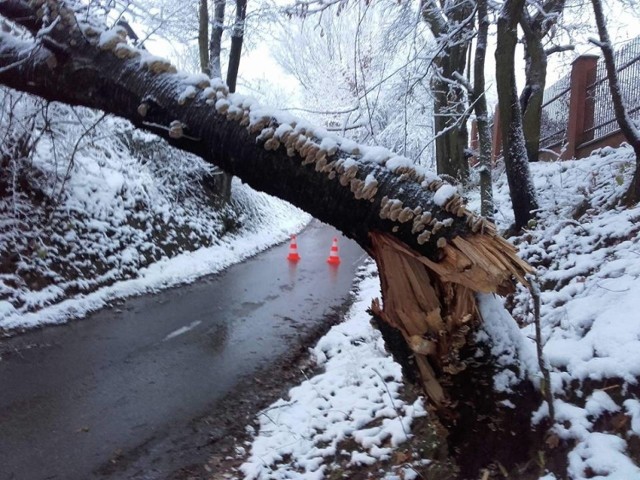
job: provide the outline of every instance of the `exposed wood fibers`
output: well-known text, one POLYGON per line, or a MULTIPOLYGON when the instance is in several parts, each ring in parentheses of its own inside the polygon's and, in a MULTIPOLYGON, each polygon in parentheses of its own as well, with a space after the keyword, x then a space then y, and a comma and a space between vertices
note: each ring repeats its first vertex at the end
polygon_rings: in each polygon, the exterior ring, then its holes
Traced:
POLYGON ((412 351, 420 374, 424 390, 435 408, 442 412, 452 406, 442 383, 443 375, 453 375, 465 369, 465 365, 458 360, 458 352, 465 344, 470 327, 480 320, 476 305, 475 292, 488 293, 492 292, 505 293, 514 290, 514 279, 526 284, 524 276, 532 270, 530 266, 519 258, 514 247, 489 229, 487 233, 480 233, 465 238, 457 237, 450 240, 442 250, 443 258, 437 262, 422 256, 389 234, 377 232, 371 233, 372 253, 378 264, 384 301, 384 309, 376 298, 372 304, 372 312, 401 332, 412 351))

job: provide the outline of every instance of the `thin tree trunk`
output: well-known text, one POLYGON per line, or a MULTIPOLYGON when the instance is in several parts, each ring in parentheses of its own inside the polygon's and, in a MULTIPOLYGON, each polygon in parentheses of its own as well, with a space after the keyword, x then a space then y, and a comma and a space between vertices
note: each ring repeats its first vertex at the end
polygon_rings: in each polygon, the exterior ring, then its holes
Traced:
POLYGON ((615 115, 619 126, 627 141, 633 147, 636 157, 636 168, 631 184, 624 197, 624 203, 629 206, 634 205, 640 201, 640 132, 633 123, 624 102, 621 91, 615 63, 615 57, 607 29, 606 20, 603 13, 602 5, 600 0, 592 0, 593 7, 600 39, 599 45, 603 53, 615 115))
POLYGON ((525 6, 518 23, 524 32, 525 46, 525 86, 520 97, 520 103, 523 120, 523 130, 528 158, 530 162, 537 162, 539 157, 542 108, 546 79, 548 54, 543 45, 543 40, 552 27, 556 25, 564 9, 566 0, 547 0, 541 5, 536 6, 535 13, 532 17, 525 6))
POLYGON ((491 170, 492 144, 491 131, 485 92, 485 77, 484 73, 489 23, 487 0, 477 0, 478 29, 474 62, 474 81, 472 99, 475 107, 479 146, 480 182, 481 204, 481 214, 486 217, 492 219, 494 211, 491 170))
POLYGON ((525 0, 506 0, 503 5, 498 19, 497 32, 496 65, 496 81, 499 103, 503 151, 508 182, 515 218, 515 227, 519 229, 526 226, 535 215, 535 211, 538 207, 533 184, 530 172, 522 125, 522 117, 517 93, 514 69, 514 58, 517 41, 517 26, 524 7, 525 0))
POLYGON ((224 24, 226 0, 214 0, 214 16, 213 25, 211 33, 210 50, 210 62, 211 76, 214 78, 222 78, 221 60, 222 40, 222 36, 224 29, 224 24))
POLYGON ((436 69, 431 81, 431 89, 434 100, 434 128, 436 137, 436 164, 438 173, 448 175, 466 184, 469 178, 469 167, 466 152, 468 144, 468 134, 466 126, 467 106, 463 88, 454 79, 459 75, 464 77, 467 50, 469 46, 473 24, 472 18, 473 4, 465 0, 454 0, 445 13, 434 0, 421 0, 422 15, 439 45, 434 62, 436 69))
POLYGON ((452 87, 451 82, 438 79, 432 79, 431 88, 434 98, 434 128, 436 136, 436 165, 438 174, 444 174, 456 179, 464 184, 468 182, 469 176, 469 165, 465 153, 467 146, 467 131, 466 124, 462 118, 464 114, 464 97, 460 88, 452 87))
MULTIPOLYGON (((199 7, 199 15, 198 19, 199 23, 198 42, 201 71, 210 76, 212 72, 211 68, 214 64, 211 59, 214 52, 210 49, 208 0, 200 0, 199 7)), ((232 176, 220 170, 207 178, 205 181, 210 187, 215 195, 217 207, 222 207, 228 204, 231 198, 231 188, 232 176)), ((218 43, 217 48, 217 67, 219 73, 220 61, 220 46, 218 43)), ((213 36, 223 33, 216 31, 215 26, 212 31, 211 44, 215 47, 213 40, 213 36)), ((216 16, 218 6, 216 3, 216 16)))
MULTIPOLYGON (((505 368, 491 353, 490 335, 477 335, 485 322, 495 324, 494 312, 485 311, 482 319, 476 293, 505 293, 514 290, 514 278, 522 281, 531 268, 517 257, 516 249, 499 236, 491 224, 464 209, 460 195, 452 193, 439 200, 449 188, 437 178, 407 166, 364 161, 356 150, 322 144, 313 128, 279 124, 277 119, 211 82, 198 83, 196 95, 185 100, 183 95, 194 87, 187 77, 174 74, 170 65, 157 60, 141 61, 140 53, 120 43, 99 48, 97 35, 87 44, 71 11, 61 6, 61 28, 39 36, 40 45, 13 37, 0 43, 0 83, 54 101, 100 109, 130 120, 135 126, 160 135, 176 147, 193 153, 236 175, 253 187, 291 202, 354 239, 377 260, 381 279, 384 306, 375 301, 371 310, 384 327, 385 337, 401 337, 414 362, 404 364, 419 380, 441 425, 452 456, 464 462, 463 478, 477 478, 479 470, 495 460, 508 469, 525 460, 539 438, 531 433, 530 416, 541 400, 516 361, 511 376, 522 380, 512 386, 514 394, 498 393, 493 388, 494 373, 505 368)), ((41 27, 31 7, 24 3, 16 12, 13 4, 0 3, 0 14, 26 27, 36 36, 41 27)), ((503 327, 518 332, 512 318, 503 327)))
POLYGON ((202 72, 210 76, 209 47, 209 23, 208 4, 208 0, 199 0, 198 23, 198 43, 200 66, 202 72))
POLYGON ((246 8, 247 4, 246 0, 236 0, 236 16, 234 25, 232 30, 231 45, 227 75, 227 80, 226 82, 229 87, 230 92, 235 92, 241 56, 244 34, 246 14, 246 8))

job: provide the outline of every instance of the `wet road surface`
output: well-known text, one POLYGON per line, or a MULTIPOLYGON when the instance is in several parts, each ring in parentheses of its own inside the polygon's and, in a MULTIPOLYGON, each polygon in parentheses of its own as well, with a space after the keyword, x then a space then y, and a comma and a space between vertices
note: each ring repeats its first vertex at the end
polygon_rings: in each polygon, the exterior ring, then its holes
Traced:
POLYGON ((285 260, 289 244, 284 244, 194 284, 128 300, 117 307, 103 310, 85 319, 56 327, 49 327, 0 341, 0 480, 16 480, 116 478, 165 478, 168 473, 180 467, 180 460, 162 452, 172 444, 189 441, 189 422, 215 411, 216 404, 244 380, 292 348, 300 337, 324 322, 327 315, 347 301, 356 268, 365 256, 357 244, 338 235, 342 264, 336 268, 325 263, 335 230, 314 221, 298 238, 298 247, 302 260, 295 266, 285 260), (136 472, 108 468, 127 455, 135 457, 136 472), (153 450, 161 461, 153 466, 147 457, 153 450))

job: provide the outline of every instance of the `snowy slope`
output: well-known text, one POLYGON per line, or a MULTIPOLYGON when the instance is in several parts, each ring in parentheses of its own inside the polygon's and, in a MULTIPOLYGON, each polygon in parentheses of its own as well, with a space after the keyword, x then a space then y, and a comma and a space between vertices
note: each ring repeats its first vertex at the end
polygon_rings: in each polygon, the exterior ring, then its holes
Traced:
MULTIPOLYGON (((568 478, 576 480, 590 478, 625 480, 640 479, 640 389, 637 382, 640 365, 640 207, 624 209, 615 206, 633 173, 634 163, 632 150, 625 148, 601 150, 588 159, 531 165, 541 207, 539 220, 533 229, 512 240, 520 247, 521 255, 536 267, 542 289, 542 317, 544 352, 551 367, 556 419, 544 453, 536 461, 553 456, 559 461, 542 465, 545 480, 568 478)), ((397 367, 387 355, 379 335, 370 325, 366 310, 372 297, 380 295, 376 277, 365 277, 360 284, 358 296, 344 323, 331 330, 312 351, 323 371, 290 391, 289 397, 276 402, 258 416, 258 429, 245 462, 235 477, 261 480, 334 478, 332 464, 338 456, 363 466, 378 462, 372 471, 379 471, 378 478, 417 478, 414 469, 397 470, 397 462, 384 462, 393 457, 394 447, 411 435, 412 419, 424 413, 420 403, 406 403, 397 367), (386 419, 371 428, 366 425, 379 416, 386 419), (384 372, 387 391, 376 371, 384 372), (338 449, 350 438, 350 448, 338 449)), ((536 369, 531 347, 535 338, 529 293, 522 288, 506 302, 531 343, 517 348, 536 369)), ((504 229, 513 221, 504 174, 496 181, 497 220, 504 229)), ((548 413, 544 404, 531 420, 534 425, 548 413)), ((503 388, 504 380, 496 377, 496 387, 503 388)))
POLYGON ((0 185, 0 329, 26 328, 82 316, 114 299, 192 280, 202 275, 214 272, 285 239, 309 221, 309 216, 285 203, 254 191, 238 182, 234 185, 231 205, 221 208, 211 186, 214 170, 197 157, 173 150, 153 136, 136 130, 127 122, 91 110, 44 103, 32 97, 1 89, 4 99, 0 129, 5 134, 0 185))
MULTIPOLYGON (((635 164, 632 149, 623 147, 619 149, 604 148, 587 159, 534 165, 533 171, 540 202, 540 221, 535 228, 515 240, 523 257, 536 266, 542 288, 541 320, 545 355, 550 365, 556 415, 553 441, 568 452, 568 477, 574 479, 592 478, 623 479, 640 478, 639 458, 640 416, 637 382, 640 368, 640 207, 625 209, 617 205, 632 175, 635 164)), ((527 294, 521 291, 516 298, 515 318, 523 322, 525 333, 534 338, 527 294)), ((506 216, 506 188, 503 182, 499 189, 500 209, 506 216)), ((564 478, 565 472, 557 472, 557 478, 564 478)), ((546 413, 546 405, 538 414, 546 413)))

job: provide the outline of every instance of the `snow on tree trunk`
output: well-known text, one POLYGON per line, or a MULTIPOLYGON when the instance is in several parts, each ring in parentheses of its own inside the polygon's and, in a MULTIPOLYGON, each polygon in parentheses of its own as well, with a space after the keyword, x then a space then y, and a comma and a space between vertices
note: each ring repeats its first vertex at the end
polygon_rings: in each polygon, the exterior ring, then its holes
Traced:
POLYGON ((491 170, 492 166, 492 142, 485 91, 485 77, 484 73, 489 23, 487 0, 477 0, 478 29, 476 47, 474 59, 474 78, 473 93, 471 99, 475 106, 479 149, 481 204, 481 214, 486 217, 493 218, 494 209, 491 170))
POLYGON ((547 0, 540 6, 536 6, 532 15, 526 8, 518 21, 524 33, 525 61, 525 86, 520 97, 520 102, 523 119, 523 129, 527 153, 530 162, 538 161, 540 140, 542 108, 547 70, 547 52, 543 44, 543 39, 557 23, 565 7, 565 0, 547 0))
POLYGON ((232 31, 228 66, 226 82, 231 92, 235 92, 239 69, 243 42, 246 17, 246 9, 247 5, 246 0, 236 0, 236 16, 234 25, 232 31))
POLYGON ((540 402, 516 348, 523 338, 513 319, 496 309, 484 309, 476 294, 502 294, 513 291, 516 279, 526 284, 524 276, 531 268, 517 257, 515 248, 495 233, 494 225, 466 210, 454 186, 444 184, 438 177, 383 148, 358 145, 284 114, 261 108, 242 96, 229 93, 227 86, 204 75, 181 75, 166 61, 130 47, 119 30, 101 31, 75 17, 72 11, 55 3, 56 28, 43 30, 39 18, 26 2, 0 3, 0 14, 29 29, 43 46, 3 33, 0 37, 0 83, 51 100, 101 109, 129 120, 136 126, 167 138, 174 146, 195 154, 237 176, 256 189, 287 200, 354 239, 376 259, 381 277, 383 303, 374 302, 372 309, 390 346, 400 337, 405 352, 411 352, 414 364, 404 363, 410 375, 418 378, 440 423, 453 457, 464 460, 466 477, 477 477, 478 470, 495 460, 508 469, 525 459, 539 437, 530 434, 529 417, 540 402), (499 372, 514 380, 500 393, 494 387, 499 372), (512 352, 508 365, 501 347, 512 352), (510 331, 507 343, 499 339, 510 331))
POLYGON ((211 32, 210 47, 210 62, 211 76, 214 78, 222 78, 221 61, 222 37, 224 26, 226 0, 214 0, 214 13, 213 24, 211 32))
POLYGON ((431 89, 434 100, 434 129, 436 136, 436 162, 438 174, 447 174, 465 184, 469 179, 469 167, 466 152, 468 144, 468 135, 466 124, 468 117, 466 100, 463 87, 456 80, 456 75, 463 75, 466 67, 466 57, 473 28, 473 3, 462 0, 456 0, 442 10, 434 0, 423 0, 421 6, 422 16, 427 23, 438 44, 437 51, 434 61, 435 69, 431 82, 431 89))
POLYGON ((516 229, 522 228, 533 218, 538 207, 533 184, 530 172, 522 124, 522 117, 518 99, 514 68, 514 57, 517 40, 517 25, 524 6, 525 0, 506 0, 502 7, 498 20, 496 58, 496 81, 499 103, 502 137, 503 153, 511 198, 514 212, 516 229))
POLYGON ((200 65, 201 71, 209 75, 211 74, 210 70, 209 49, 209 23, 208 0, 199 0, 198 17, 198 45, 200 65))

